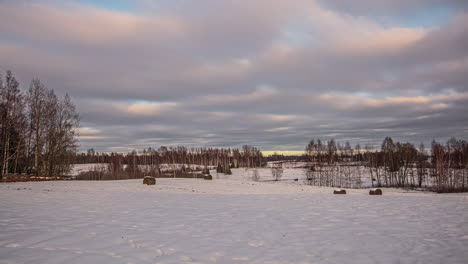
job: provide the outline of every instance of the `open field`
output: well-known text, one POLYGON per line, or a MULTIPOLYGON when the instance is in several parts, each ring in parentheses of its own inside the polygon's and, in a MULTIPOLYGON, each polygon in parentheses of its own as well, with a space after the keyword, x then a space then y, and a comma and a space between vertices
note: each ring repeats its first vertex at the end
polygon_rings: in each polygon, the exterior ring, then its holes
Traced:
POLYGON ((383 197, 369 196, 367 189, 348 190, 348 195, 332 195, 333 189, 281 183, 226 179, 207 181, 195 179, 158 179, 155 186, 142 185, 140 180, 108 181, 95 182, 75 181, 8 183, 0 183, 0 231, 0 263, 180 263, 466 263, 468 257, 468 194, 443 194, 412 192, 385 188, 383 197))
MULTIPOLYGON (((326 166, 322 167, 322 186, 327 186, 326 179, 334 180, 328 186, 332 185, 336 187, 351 188, 372 188, 372 180, 374 177, 374 188, 377 184, 375 177, 375 171, 372 177, 369 167, 361 165, 340 165, 340 167, 326 166)), ((232 175, 227 175, 223 173, 216 173, 216 166, 209 166, 211 175, 218 179, 250 180, 263 181, 273 181, 272 168, 276 162, 269 162, 265 167, 249 168, 231 168, 232 175)), ((314 177, 315 181, 308 181, 308 168, 311 163, 303 162, 295 162, 288 161, 275 164, 281 164, 282 172, 279 180, 286 183, 302 184, 319 186, 319 173, 315 171, 314 177)), ((412 176, 407 177, 405 188, 422 189, 427 190, 436 185, 436 177, 429 177, 433 171, 426 169, 422 182, 421 188, 417 188, 416 168, 411 168, 412 176)), ((106 170, 108 164, 73 164, 71 172, 67 175, 75 177, 82 173, 98 169, 106 170)), ((174 169, 180 170, 183 166, 197 170, 199 174, 203 166, 199 165, 177 164, 160 164, 159 167, 161 171, 165 173, 164 177, 171 177, 174 169)), ((149 166, 143 165, 139 165, 140 169, 144 171, 149 171, 149 166)), ((457 171, 457 173, 463 173, 462 169, 457 171)), ((147 176, 151 173, 143 173, 147 176)))

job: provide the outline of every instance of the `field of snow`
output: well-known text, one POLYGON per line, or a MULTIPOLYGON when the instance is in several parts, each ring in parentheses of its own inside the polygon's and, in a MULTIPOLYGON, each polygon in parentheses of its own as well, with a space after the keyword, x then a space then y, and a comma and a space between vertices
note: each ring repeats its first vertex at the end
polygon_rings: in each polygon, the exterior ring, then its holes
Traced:
MULTIPOLYGON (((235 179, 252 180, 254 175, 254 171, 257 171, 258 175, 260 181, 269 181, 273 180, 271 169, 271 163, 269 163, 267 167, 255 168, 235 168, 231 169, 233 175, 226 175, 222 173, 217 174, 215 166, 209 166, 210 172, 213 175, 217 178, 230 179, 235 179)), ((281 178, 282 181, 286 181, 292 183, 296 183, 303 184, 307 178, 305 169, 303 167, 307 165, 303 162, 287 162, 283 164, 283 175, 281 178), (294 179, 299 179, 299 182, 294 182, 294 179)), ((74 164, 68 176, 76 176, 83 172, 85 172, 97 169, 101 169, 105 170, 107 168, 107 164, 99 163, 91 163, 87 164, 74 164)), ((175 168, 180 170, 183 166, 195 169, 199 169, 204 167, 200 165, 177 164, 173 165, 165 164, 160 164, 159 167, 161 171, 171 171, 175 168)), ((359 168, 359 174, 363 182, 362 186, 371 186, 369 171, 363 167, 359 168)), ((143 165, 139 165, 142 170, 148 170, 150 166, 143 165)))
MULTIPOLYGON (((216 166, 208 166, 212 175, 216 178, 229 179, 235 179, 252 180, 254 175, 254 171, 256 171, 258 176, 259 181, 273 181, 271 167, 274 162, 269 162, 266 167, 254 168, 235 168, 231 169, 233 175, 216 174, 216 166)), ((305 184, 307 179, 305 166, 308 164, 304 162, 281 162, 283 170, 281 181, 298 184, 305 184), (296 179, 299 181, 294 181, 296 179)), ((352 186, 359 188, 372 186, 371 177, 369 170, 362 166, 350 166, 349 168, 352 172, 352 186)), ((74 164, 68 176, 76 176, 83 172, 94 170, 107 170, 107 164, 92 163, 88 164, 74 164)), ((183 167, 201 170, 204 166, 191 164, 160 164, 159 167, 162 172, 170 172, 175 169, 180 169, 183 167)), ((151 166, 143 165, 139 165, 141 170, 149 170, 151 166)), ((124 165, 125 168, 128 165, 124 165)))
POLYGON ((107 181, 97 182, 80 181, 5 183, 0 184, 0 264, 21 263, 136 263, 361 263, 468 263, 468 194, 443 194, 412 192, 394 189, 384 189, 384 196, 369 196, 367 189, 348 190, 348 195, 332 195, 333 189, 274 182, 255 182, 245 179, 223 179, 219 177, 211 181, 196 179, 158 179, 155 186, 142 185, 142 180, 107 181))

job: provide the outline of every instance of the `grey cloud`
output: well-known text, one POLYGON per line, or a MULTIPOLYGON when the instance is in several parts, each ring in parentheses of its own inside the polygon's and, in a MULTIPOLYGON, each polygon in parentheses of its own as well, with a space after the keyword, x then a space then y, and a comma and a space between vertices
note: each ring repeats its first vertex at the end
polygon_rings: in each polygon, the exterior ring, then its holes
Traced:
MULTIPOLYGON (((125 148, 139 148, 162 145, 219 146, 233 147, 248 143, 266 149, 301 149, 311 137, 334 138, 364 143, 375 143, 387 135, 413 141, 452 136, 466 137, 468 101, 465 96, 467 89, 467 15, 461 11, 446 24, 434 29, 401 29, 401 24, 390 29, 367 17, 350 16, 334 11, 364 12, 358 9, 347 8, 344 2, 334 1, 327 4, 321 2, 275 0, 222 2, 214 1, 189 1, 181 5, 171 1, 161 1, 157 8, 141 0, 140 5, 148 9, 144 13, 129 14, 49 1, 33 2, 24 0, 22 4, 0 3, 0 69, 12 69, 26 89, 32 77, 40 77, 46 85, 61 94, 68 92, 74 99, 82 116, 82 126, 97 130, 91 134, 82 134, 81 149, 92 147, 108 151, 125 148), (286 31, 294 31, 298 39, 290 40, 286 31), (443 96, 461 98, 456 100, 439 97, 443 96)), ((440 5, 464 8, 463 2, 411 1, 407 3, 383 1, 391 7, 389 13, 440 5)), ((362 0, 356 3, 357 8, 366 4, 376 8, 374 3, 362 0)))

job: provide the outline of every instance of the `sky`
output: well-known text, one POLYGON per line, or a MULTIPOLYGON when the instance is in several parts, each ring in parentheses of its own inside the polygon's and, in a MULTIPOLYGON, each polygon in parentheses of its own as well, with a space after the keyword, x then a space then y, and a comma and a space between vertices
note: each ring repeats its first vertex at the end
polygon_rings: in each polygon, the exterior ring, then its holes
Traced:
POLYGON ((0 0, 0 71, 12 70, 26 91, 32 78, 38 77, 49 88, 62 95, 69 93, 81 115, 80 150, 86 150, 126 152, 151 147, 183 145, 189 147, 238 147, 248 144, 270 151, 302 151, 311 138, 344 142, 379 145, 386 136, 392 136, 395 140, 429 144, 434 139, 443 141, 451 137, 468 138, 468 0, 297 0, 159 0, 100 0, 0 0))

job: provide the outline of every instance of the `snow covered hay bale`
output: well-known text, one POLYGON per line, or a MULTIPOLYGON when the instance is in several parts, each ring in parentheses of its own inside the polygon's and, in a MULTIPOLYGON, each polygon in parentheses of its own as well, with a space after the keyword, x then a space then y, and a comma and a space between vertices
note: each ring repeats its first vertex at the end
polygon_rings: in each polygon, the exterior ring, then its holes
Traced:
POLYGON ((203 180, 212 180, 212 176, 209 174, 204 174, 203 178, 205 179, 203 180))
POLYGON ((342 189, 335 189, 333 193, 334 194, 346 194, 346 190, 342 189))
POLYGON ((369 195, 382 195, 382 190, 380 189, 372 189, 369 191, 369 195))
POLYGON ((156 183, 156 179, 153 177, 149 176, 145 176, 143 180, 143 184, 151 185, 155 185, 156 183))

